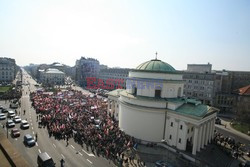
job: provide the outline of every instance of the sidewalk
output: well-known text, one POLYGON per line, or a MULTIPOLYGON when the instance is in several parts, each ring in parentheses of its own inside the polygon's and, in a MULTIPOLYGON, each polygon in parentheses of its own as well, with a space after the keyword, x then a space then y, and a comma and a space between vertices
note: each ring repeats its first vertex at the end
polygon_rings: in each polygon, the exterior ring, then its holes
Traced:
POLYGON ((222 119, 222 125, 214 125, 217 127, 223 129, 227 131, 232 132, 245 139, 249 141, 250 144, 250 136, 247 135, 241 132, 236 130, 232 127, 231 126, 230 122, 224 119, 222 119), (225 126, 226 124, 226 128, 225 126))

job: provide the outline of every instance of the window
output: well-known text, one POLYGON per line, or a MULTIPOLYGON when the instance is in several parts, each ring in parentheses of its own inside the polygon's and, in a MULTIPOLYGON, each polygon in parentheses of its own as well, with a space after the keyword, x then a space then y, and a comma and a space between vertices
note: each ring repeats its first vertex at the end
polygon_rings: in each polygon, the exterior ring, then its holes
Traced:
POLYGON ((172 139, 172 135, 171 136, 170 134, 169 139, 172 139))
POLYGON ((179 143, 181 143, 181 138, 179 138, 179 143))
POLYGON ((173 127, 173 123, 172 121, 170 126, 173 127))
POLYGON ((161 90, 155 90, 155 97, 160 98, 161 96, 161 90))
POLYGON ((183 127, 181 124, 180 127, 181 131, 183 127))
POLYGON ((189 132, 189 128, 187 132, 188 134, 189 132))
POLYGON ((192 126, 191 131, 193 131, 193 127, 192 126))

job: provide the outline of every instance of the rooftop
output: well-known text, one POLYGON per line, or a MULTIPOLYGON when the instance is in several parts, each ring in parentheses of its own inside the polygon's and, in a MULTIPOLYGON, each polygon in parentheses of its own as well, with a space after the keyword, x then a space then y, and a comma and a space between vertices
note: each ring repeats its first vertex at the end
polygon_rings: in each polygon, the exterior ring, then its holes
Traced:
POLYGON ((157 59, 153 59, 153 60, 148 61, 141 64, 136 68, 136 70, 143 71, 159 72, 175 72, 176 70, 170 65, 169 64, 157 59))
POLYGON ((250 95, 250 85, 243 87, 237 90, 240 96, 241 95, 250 95))
POLYGON ((44 72, 48 74, 49 73, 50 73, 53 74, 51 73, 56 74, 54 73, 59 74, 65 74, 63 72, 58 70, 58 69, 49 68, 44 72))

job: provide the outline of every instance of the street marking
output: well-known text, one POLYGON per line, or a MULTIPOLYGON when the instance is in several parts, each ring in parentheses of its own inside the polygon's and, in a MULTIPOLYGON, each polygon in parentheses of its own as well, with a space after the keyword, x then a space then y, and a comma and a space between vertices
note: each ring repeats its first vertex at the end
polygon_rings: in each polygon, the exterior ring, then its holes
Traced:
POLYGON ((32 129, 33 131, 33 127, 31 127, 32 129))
POLYGON ((38 146, 38 143, 36 141, 36 146, 38 146))
POLYGON ((74 149, 75 149, 73 145, 70 146, 74 149))
POLYGON ((65 159, 64 155, 62 153, 61 156, 65 159))
POLYGON ((32 133, 34 134, 34 130, 32 133))
POLYGON ((56 149, 56 146, 53 142, 53 145, 56 149))
POLYGON ((41 153, 41 151, 42 150, 38 149, 38 152, 41 153))
POLYGON ((92 164, 93 164, 88 158, 87 160, 88 162, 92 164))
POLYGON ((17 141, 17 138, 14 139, 17 141))
POLYGON ((86 154, 91 157, 91 156, 94 157, 95 157, 95 155, 91 153, 90 154, 86 152, 86 151, 82 149, 82 151, 86 154))
POLYGON ((80 155, 83 156, 82 153, 79 152, 80 155))

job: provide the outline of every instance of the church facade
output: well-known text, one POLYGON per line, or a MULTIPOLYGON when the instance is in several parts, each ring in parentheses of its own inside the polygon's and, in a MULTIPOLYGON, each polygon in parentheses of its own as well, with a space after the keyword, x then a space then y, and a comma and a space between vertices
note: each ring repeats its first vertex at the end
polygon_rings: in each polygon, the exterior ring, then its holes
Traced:
POLYGON ((127 134, 141 140, 148 142, 166 142, 168 145, 173 146, 180 150, 191 149, 193 155, 206 145, 211 142, 213 135, 216 115, 218 110, 215 108, 201 104, 201 102, 194 99, 185 98, 183 95, 184 81, 181 73, 177 71, 170 65, 158 59, 154 59, 141 64, 134 70, 130 71, 126 83, 126 90, 119 89, 109 92, 108 97, 109 99, 108 112, 118 120, 120 129, 124 131, 127 134))

